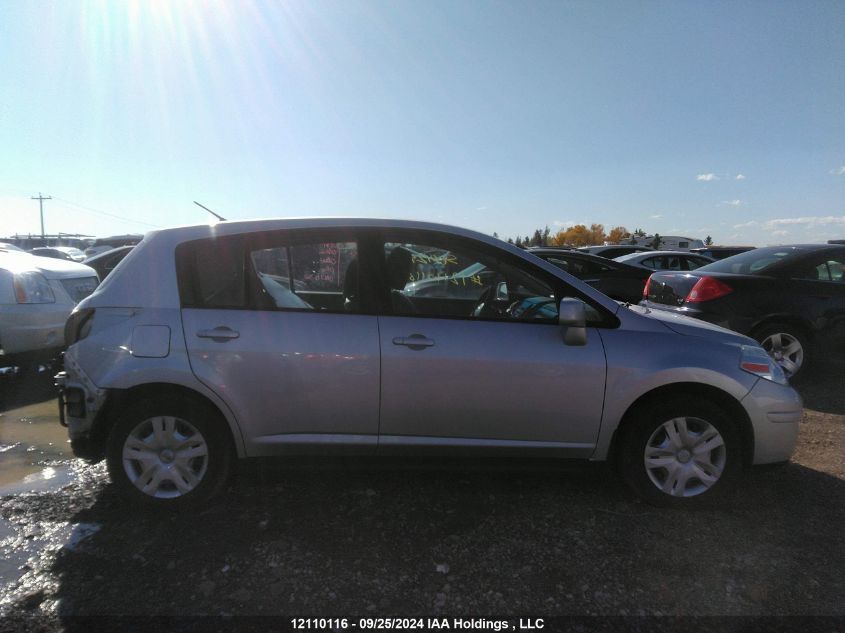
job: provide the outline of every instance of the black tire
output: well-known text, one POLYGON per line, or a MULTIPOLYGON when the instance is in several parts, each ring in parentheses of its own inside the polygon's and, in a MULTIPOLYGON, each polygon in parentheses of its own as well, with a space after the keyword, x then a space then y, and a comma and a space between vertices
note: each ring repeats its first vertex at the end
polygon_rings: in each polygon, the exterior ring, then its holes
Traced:
POLYGON ((764 343, 768 338, 780 333, 795 340, 802 346, 802 361, 797 371, 793 372, 788 371, 782 362, 775 358, 776 362, 779 362, 791 380, 798 380, 806 374, 812 360, 813 352, 811 345, 811 341, 805 330, 798 326, 786 323, 769 323, 758 328, 753 332, 752 337, 762 345, 774 358, 773 353, 769 347, 764 343))
MULTIPOLYGON (((624 424, 619 435, 620 446, 617 455, 617 467, 622 478, 638 497, 650 504, 663 507, 671 506, 690 507, 705 505, 723 494, 731 485, 742 468, 742 450, 740 433, 724 409, 700 396, 688 396, 676 395, 661 401, 640 406, 624 424), (651 443, 653 447, 661 437, 669 442, 668 435, 661 429, 664 423, 683 417, 690 430, 689 437, 695 438, 697 433, 706 428, 702 421, 717 431, 723 442, 722 447, 707 453, 707 461, 721 461, 721 473, 709 487, 695 475, 691 475, 684 489, 675 496, 660 489, 657 483, 670 481, 670 471, 659 467, 647 468, 645 460, 646 447, 651 443)), ((677 456, 673 468, 701 468, 699 461, 694 457, 677 456), (678 462, 685 457, 687 461, 683 463, 678 462)), ((710 465, 704 468, 705 474, 715 472, 710 465)), ((703 438, 709 436, 709 430, 706 435, 697 436, 703 438)))
MULTIPOLYGON (((228 427, 220 413, 206 403, 193 399, 168 395, 160 397, 141 399, 129 405, 119 416, 107 439, 106 458, 110 477, 120 496, 125 500, 142 504, 149 508, 174 509, 202 504, 215 495, 227 480, 232 467, 233 455, 228 427), (132 435, 136 438, 149 432, 148 441, 155 442, 153 425, 157 419, 163 432, 163 418, 171 418, 175 437, 193 437, 194 443, 185 442, 184 450, 205 451, 205 455, 186 458, 172 457, 180 452, 172 450, 171 455, 159 456, 155 469, 163 467, 166 473, 153 494, 141 490, 130 477, 130 471, 139 481, 143 476, 141 465, 151 462, 138 460, 124 461, 124 447, 132 435), (190 488, 186 493, 174 484, 178 475, 181 486, 190 488), (160 461, 169 457, 169 462, 160 461), (190 481, 191 474, 196 483, 190 481)), ((139 452, 146 460, 151 458, 145 453, 139 452)))

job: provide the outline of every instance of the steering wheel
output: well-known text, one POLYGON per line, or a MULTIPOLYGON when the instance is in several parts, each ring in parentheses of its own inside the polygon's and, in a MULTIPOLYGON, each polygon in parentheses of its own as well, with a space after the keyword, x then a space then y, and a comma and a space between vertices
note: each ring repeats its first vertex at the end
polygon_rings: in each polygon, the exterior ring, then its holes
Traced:
POLYGON ((495 304, 495 300, 498 288, 498 283, 492 283, 482 293, 472 312, 472 317, 491 318, 501 317, 506 315, 506 311, 495 304))

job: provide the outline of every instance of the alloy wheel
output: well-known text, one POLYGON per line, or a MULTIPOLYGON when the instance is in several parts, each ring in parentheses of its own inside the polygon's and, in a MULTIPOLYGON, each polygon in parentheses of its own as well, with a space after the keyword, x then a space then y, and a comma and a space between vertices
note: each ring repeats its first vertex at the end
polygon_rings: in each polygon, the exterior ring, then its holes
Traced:
POLYGON ((798 372, 804 361, 804 350, 800 341, 793 335, 786 333, 773 333, 763 339, 761 345, 767 352, 781 367, 789 378, 798 372))

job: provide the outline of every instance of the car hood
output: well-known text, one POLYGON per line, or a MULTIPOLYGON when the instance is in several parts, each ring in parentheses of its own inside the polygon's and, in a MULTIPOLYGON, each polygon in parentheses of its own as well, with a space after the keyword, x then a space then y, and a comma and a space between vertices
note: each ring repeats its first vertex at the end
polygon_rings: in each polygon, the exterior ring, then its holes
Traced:
POLYGON ((27 253, 15 253, 7 252, 0 255, 0 269, 6 269, 13 273, 32 271, 39 271, 45 278, 52 279, 74 278, 96 276, 94 269, 88 266, 71 261, 52 258, 35 256, 27 253))
POLYGON ((632 311, 647 318, 658 321, 672 331, 682 335, 712 338, 728 343, 743 345, 758 345, 758 343, 749 337, 723 327, 691 317, 664 310, 647 308, 642 306, 632 306, 627 307, 632 311))

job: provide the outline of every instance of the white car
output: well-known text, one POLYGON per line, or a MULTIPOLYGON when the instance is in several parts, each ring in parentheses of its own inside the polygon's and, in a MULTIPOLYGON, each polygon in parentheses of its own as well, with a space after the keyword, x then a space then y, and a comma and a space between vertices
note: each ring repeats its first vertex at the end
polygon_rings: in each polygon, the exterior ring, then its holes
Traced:
POLYGON ((64 346, 64 326, 68 315, 77 303, 92 293, 99 283, 96 272, 90 267, 70 261, 34 256, 29 254, 0 249, 0 366, 24 366, 53 359, 64 346))

